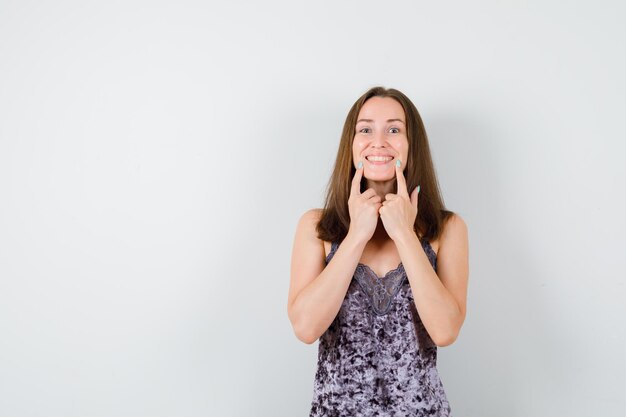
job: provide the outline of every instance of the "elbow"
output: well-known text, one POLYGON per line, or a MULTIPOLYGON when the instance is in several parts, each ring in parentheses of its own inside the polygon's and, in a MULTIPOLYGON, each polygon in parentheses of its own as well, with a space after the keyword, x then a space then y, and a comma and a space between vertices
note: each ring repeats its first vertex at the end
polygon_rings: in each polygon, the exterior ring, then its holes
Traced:
POLYGON ((451 345, 457 339, 455 338, 449 337, 447 338, 439 339, 433 342, 439 347, 443 347, 451 345))
POLYGON ((292 328, 297 339, 306 344, 313 344, 319 337, 313 330, 311 325, 304 320, 302 316, 297 315, 289 308, 289 316, 292 326, 292 328))
POLYGON ((435 344, 439 347, 443 347, 448 346, 454 343, 458 337, 465 318, 464 312, 456 321, 448 325, 447 329, 443 330, 437 334, 432 339, 435 344))
POLYGON ((293 328, 295 334, 298 339, 302 342, 309 345, 314 343, 318 338, 310 329, 303 326, 298 326, 294 325, 293 328))
POLYGON ((450 333, 441 335, 436 338, 433 338, 433 342, 439 347, 443 347, 448 346, 454 343, 456 340, 458 336, 458 332, 453 332, 455 333, 450 333))
POLYGON ((309 334, 305 334, 299 333, 301 334, 296 333, 296 336, 299 340, 308 345, 312 344, 319 339, 318 338, 309 334))

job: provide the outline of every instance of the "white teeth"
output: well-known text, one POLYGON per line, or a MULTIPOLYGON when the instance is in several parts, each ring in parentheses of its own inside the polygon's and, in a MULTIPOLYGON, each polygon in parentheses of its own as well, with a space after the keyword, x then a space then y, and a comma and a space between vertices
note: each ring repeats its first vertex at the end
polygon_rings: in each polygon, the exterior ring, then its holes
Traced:
POLYGON ((370 161, 379 162, 387 162, 393 159, 392 157, 388 156, 376 156, 371 155, 366 158, 370 161))

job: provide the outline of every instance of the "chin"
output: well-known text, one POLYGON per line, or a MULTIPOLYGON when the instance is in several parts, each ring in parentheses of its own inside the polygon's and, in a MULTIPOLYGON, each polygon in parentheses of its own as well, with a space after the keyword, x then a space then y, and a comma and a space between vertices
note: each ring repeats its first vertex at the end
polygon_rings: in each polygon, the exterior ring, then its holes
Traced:
POLYGON ((365 178, 370 181, 374 181, 381 182, 393 180, 395 179, 395 170, 394 172, 388 173, 383 173, 379 172, 373 173, 364 172, 364 178, 365 178))

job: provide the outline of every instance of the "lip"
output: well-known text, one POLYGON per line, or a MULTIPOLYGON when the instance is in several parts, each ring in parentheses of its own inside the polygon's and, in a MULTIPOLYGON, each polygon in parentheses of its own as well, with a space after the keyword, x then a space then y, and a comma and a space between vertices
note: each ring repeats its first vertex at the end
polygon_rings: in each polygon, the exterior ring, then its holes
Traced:
POLYGON ((364 158, 367 162, 368 164, 376 166, 383 166, 392 163, 396 158, 393 156, 388 154, 376 153, 372 153, 374 154, 369 154, 364 156, 364 158), (387 161, 372 161, 367 158, 371 157, 372 156, 386 157, 391 158, 387 161))
POLYGON ((393 157, 393 155, 391 154, 380 152, 374 152, 363 155, 366 157, 371 156, 388 156, 393 157))

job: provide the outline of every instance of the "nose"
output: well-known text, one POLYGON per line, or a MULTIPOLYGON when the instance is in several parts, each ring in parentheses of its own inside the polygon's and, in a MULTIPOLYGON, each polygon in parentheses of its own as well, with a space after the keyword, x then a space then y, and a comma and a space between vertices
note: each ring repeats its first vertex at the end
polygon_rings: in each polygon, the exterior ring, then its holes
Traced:
POLYGON ((378 147, 382 148, 386 146, 386 137, 384 133, 385 132, 379 131, 373 135, 371 146, 374 147, 378 147))

